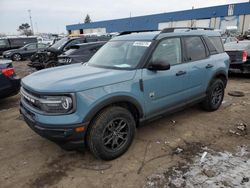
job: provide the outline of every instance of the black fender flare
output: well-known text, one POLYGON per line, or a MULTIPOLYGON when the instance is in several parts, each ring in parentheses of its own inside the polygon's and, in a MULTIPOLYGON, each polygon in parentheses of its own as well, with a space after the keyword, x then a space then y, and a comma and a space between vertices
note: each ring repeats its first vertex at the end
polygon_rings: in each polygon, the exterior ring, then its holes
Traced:
POLYGON ((102 101, 96 106, 91 109, 84 118, 83 122, 90 122, 99 111, 108 106, 117 103, 121 103, 126 102, 124 103, 129 103, 135 106, 139 114, 139 118, 143 117, 143 109, 140 103, 134 98, 130 96, 113 96, 111 97, 106 99, 102 101))
POLYGON ((225 77, 225 86, 226 88, 228 77, 228 73, 225 72, 227 71, 221 70, 218 71, 214 74, 209 82, 209 83, 207 87, 208 89, 209 87, 215 78, 217 78, 221 76, 225 77))

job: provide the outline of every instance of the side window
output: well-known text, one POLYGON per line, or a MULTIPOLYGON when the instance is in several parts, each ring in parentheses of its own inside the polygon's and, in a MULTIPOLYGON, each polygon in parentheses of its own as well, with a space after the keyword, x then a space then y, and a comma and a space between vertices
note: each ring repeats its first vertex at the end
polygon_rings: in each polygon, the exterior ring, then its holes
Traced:
POLYGON ((5 39, 0 39, 0 47, 7 47, 8 45, 7 40, 5 39))
POLYGON ((160 42, 153 53, 151 60, 152 61, 158 60, 162 60, 167 62, 171 65, 173 65, 178 64, 182 62, 181 47, 181 42, 180 38, 169 38, 160 42))
POLYGON ((73 40, 69 42, 64 48, 66 50, 70 49, 70 47, 76 44, 77 44, 81 43, 77 40, 73 40))
POLYGON ((224 46, 223 45, 220 37, 209 37, 210 41, 213 45, 217 51, 219 53, 223 53, 224 51, 224 46))
POLYGON ((38 46, 39 49, 44 48, 46 48, 46 45, 41 43, 39 43, 38 46))
POLYGON ((27 50, 35 50, 37 48, 36 45, 37 44, 31 44, 27 46, 27 50))
POLYGON ((184 41, 185 47, 187 54, 186 53, 188 61, 195 61, 203 59, 207 58, 206 57, 206 49, 200 37, 184 37, 184 41))

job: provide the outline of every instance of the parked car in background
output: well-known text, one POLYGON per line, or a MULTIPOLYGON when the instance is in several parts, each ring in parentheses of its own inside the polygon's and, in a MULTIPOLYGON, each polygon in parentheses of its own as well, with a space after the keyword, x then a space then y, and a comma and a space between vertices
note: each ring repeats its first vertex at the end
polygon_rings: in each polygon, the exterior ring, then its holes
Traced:
POLYGON ((224 44, 231 42, 236 42, 239 40, 235 37, 229 37, 231 36, 227 37, 222 37, 222 40, 224 44))
POLYGON ((134 139, 136 127, 141 123, 153 119, 162 115, 199 102, 206 111, 214 111, 219 108, 223 100, 225 88, 227 84, 229 61, 229 56, 225 53, 219 32, 190 28, 179 30, 172 28, 162 31, 135 33, 115 37, 108 42, 85 64, 78 63, 62 67, 58 67, 36 72, 22 79, 20 111, 29 127, 40 135, 53 141, 65 148, 72 146, 84 147, 85 142, 96 157, 105 160, 112 160, 126 152, 134 139))
POLYGON ((40 51, 33 55, 33 56, 31 59, 32 62, 28 65, 35 68, 39 70, 45 68, 53 67, 58 61, 58 56, 70 49, 73 46, 77 44, 87 43, 92 42, 102 41, 106 41, 110 39, 109 37, 65 37, 58 41, 54 44, 45 50, 44 51, 40 51))
POLYGON ((29 58, 37 52, 37 51, 46 49, 48 46, 47 44, 39 43, 30 43, 18 49, 17 49, 10 50, 3 52, 3 58, 12 59, 14 61, 18 61, 23 60, 29 58))
POLYGON ((225 44, 225 50, 230 57, 230 70, 238 70, 242 72, 243 73, 250 73, 250 41, 246 40, 243 41, 233 42, 225 44))
POLYGON ((8 97, 14 95, 18 93, 20 88, 20 78, 17 77, 14 70, 11 60, 6 60, 0 59, 0 98, 3 98, 8 97))
MULTIPOLYGON (((55 66, 66 65, 76 63, 81 63, 88 62, 91 57, 107 42, 92 42, 88 43, 78 44, 73 46, 68 50, 62 54, 58 56, 58 61, 56 65, 55 63, 55 66)), ((51 64, 50 66, 52 67, 51 64)))
POLYGON ((1 56, 3 52, 8 50, 15 49, 22 47, 27 44, 32 43, 37 43, 37 38, 35 37, 3 37, 5 38, 0 38, 0 54, 1 56))

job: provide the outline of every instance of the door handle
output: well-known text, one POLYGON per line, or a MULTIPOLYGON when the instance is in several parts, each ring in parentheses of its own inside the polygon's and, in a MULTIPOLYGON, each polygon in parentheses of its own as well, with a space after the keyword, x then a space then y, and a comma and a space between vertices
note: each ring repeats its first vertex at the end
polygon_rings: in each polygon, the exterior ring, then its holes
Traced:
POLYGON ((206 69, 208 69, 213 67, 215 66, 211 64, 207 64, 206 69))
POLYGON ((180 71, 176 73, 176 76, 180 76, 186 74, 186 71, 180 71))

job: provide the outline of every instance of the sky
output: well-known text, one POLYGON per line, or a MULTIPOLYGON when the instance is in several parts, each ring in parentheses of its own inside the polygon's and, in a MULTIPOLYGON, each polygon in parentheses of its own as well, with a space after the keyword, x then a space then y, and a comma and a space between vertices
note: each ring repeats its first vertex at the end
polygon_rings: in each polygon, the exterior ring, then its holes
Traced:
POLYGON ((84 21, 86 14, 89 14, 92 21, 111 20, 109 19, 125 18, 130 16, 137 16, 161 13, 190 9, 194 6, 196 8, 206 7, 227 4, 244 2, 248 2, 250 0, 176 0, 104 0, 33 0, 0 0, 0 33, 11 34, 18 34, 17 27, 23 23, 30 23, 29 18, 28 10, 31 10, 34 31, 36 32, 59 33, 66 32, 66 25, 80 23, 84 21))

